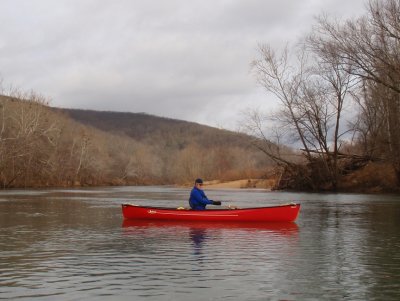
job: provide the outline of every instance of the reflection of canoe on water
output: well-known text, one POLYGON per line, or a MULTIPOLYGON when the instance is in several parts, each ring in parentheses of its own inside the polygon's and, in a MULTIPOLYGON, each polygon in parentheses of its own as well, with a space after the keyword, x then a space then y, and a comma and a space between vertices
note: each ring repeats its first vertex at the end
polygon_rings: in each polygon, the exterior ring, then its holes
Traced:
POLYGON ((265 230, 269 232, 289 233, 298 231, 298 227, 296 223, 290 222, 245 222, 247 223, 239 222, 214 222, 188 221, 158 220, 144 220, 124 219, 122 226, 124 228, 177 228, 181 229, 185 228, 194 229, 202 229, 206 230, 209 229, 213 230, 218 229, 234 229, 265 230))
POLYGON ((123 215, 125 219, 146 220, 164 220, 189 221, 236 222, 293 222, 297 218, 300 208, 300 204, 292 204, 276 206, 252 208, 234 209, 218 209, 196 210, 153 207, 147 207, 128 204, 123 204, 122 209, 123 215))

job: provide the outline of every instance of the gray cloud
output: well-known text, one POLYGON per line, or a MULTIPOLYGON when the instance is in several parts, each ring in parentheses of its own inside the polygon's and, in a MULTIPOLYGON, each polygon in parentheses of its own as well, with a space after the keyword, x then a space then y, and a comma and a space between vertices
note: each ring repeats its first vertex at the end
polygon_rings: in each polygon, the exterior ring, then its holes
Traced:
POLYGON ((263 42, 278 46, 288 42, 294 42, 303 34, 310 31, 314 21, 313 17, 324 11, 344 18, 362 13, 365 0, 328 0, 324 1, 314 0, 296 1, 292 0, 196 1, 63 0, 2 0, 0 6, 2 11, 3 25, 0 29, 0 73, 5 82, 18 86, 25 90, 32 89, 50 97, 54 106, 122 111, 140 112, 233 128, 241 110, 248 107, 266 105, 265 98, 250 73, 249 64, 256 55, 257 44, 263 42))

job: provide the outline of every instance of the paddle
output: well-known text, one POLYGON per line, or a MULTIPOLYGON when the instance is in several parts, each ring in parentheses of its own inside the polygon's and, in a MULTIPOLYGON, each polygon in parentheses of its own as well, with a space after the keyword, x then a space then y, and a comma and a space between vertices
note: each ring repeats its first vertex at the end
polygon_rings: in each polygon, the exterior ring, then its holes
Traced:
MULTIPOLYGON (((231 210, 238 209, 238 208, 237 206, 229 205, 228 204, 227 209, 233 209, 231 210)), ((220 205, 222 204, 221 201, 213 201, 213 205, 221 206, 220 205)))
POLYGON ((236 209, 240 209, 236 206, 230 205, 228 205, 228 209, 235 210, 236 209))

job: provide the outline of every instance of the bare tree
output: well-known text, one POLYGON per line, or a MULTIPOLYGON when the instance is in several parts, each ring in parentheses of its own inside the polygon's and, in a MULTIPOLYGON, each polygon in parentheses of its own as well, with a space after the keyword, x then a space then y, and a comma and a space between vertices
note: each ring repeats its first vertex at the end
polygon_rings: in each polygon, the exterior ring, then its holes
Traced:
MULTIPOLYGON (((260 58, 252 63, 256 71, 259 83, 269 92, 276 96, 279 101, 281 111, 273 116, 279 123, 281 129, 276 136, 291 135, 295 138, 294 142, 299 144, 303 151, 311 173, 308 178, 309 185, 316 190, 329 181, 332 189, 336 189, 339 175, 338 162, 340 147, 340 139, 346 131, 341 124, 344 104, 351 81, 349 73, 342 69, 333 51, 327 52, 319 47, 318 40, 311 37, 308 41, 307 48, 301 47, 298 52, 296 64, 289 65, 288 49, 286 47, 279 57, 269 46, 260 46, 260 58)), ((269 150, 265 153, 276 161, 292 166, 293 164, 283 159, 278 150, 273 151, 269 150)), ((260 118, 253 118, 255 128, 260 132, 262 127, 260 118)), ((262 134, 264 142, 268 140, 264 134, 262 134)))
POLYGON ((318 27, 319 43, 326 49, 335 49, 336 55, 343 69, 359 79, 360 85, 365 86, 367 98, 361 99, 364 103, 362 112, 369 118, 375 116, 376 120, 369 120, 363 133, 376 135, 376 131, 371 132, 373 124, 378 125, 379 129, 386 138, 386 151, 392 162, 393 166, 396 171, 399 185, 400 185, 400 56, 400 2, 396 0, 386 0, 380 1, 374 0, 369 2, 367 15, 354 21, 350 20, 343 24, 331 21, 324 17, 319 19, 318 27))
POLYGON ((39 179, 38 174, 47 172, 48 166, 48 157, 54 145, 58 130, 56 123, 48 118, 48 113, 45 107, 47 103, 43 97, 32 92, 28 93, 22 93, 15 90, 12 97, 2 99, 1 104, 1 111, 0 122, 1 126, 0 137, 0 150, 2 158, 0 169, 1 179, 3 187, 10 186, 19 181, 19 185, 25 185, 35 179, 39 179))

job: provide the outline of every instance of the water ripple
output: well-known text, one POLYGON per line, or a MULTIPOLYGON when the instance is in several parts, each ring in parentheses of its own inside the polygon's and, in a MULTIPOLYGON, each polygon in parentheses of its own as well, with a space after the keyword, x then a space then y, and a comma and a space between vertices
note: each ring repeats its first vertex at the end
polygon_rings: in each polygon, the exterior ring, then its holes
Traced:
MULTIPOLYGON (((119 204, 116 200, 118 194, 146 197, 162 204, 168 199, 176 199, 184 194, 179 189, 147 188, 134 191, 125 188, 86 192, 71 191, 25 194, 2 194, 3 198, 17 198, 0 202, 0 299, 37 300, 220 300, 397 300, 400 287, 398 280, 400 276, 400 227, 398 220, 400 210, 399 201, 349 200, 349 196, 302 195, 303 201, 301 214, 297 224, 224 224, 137 222, 122 222, 119 204)), ((258 192, 238 192, 220 191, 220 199, 233 199, 238 194, 249 199, 250 205, 256 206, 265 195, 258 192)), ((290 193, 286 198, 294 197, 290 193)))

